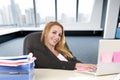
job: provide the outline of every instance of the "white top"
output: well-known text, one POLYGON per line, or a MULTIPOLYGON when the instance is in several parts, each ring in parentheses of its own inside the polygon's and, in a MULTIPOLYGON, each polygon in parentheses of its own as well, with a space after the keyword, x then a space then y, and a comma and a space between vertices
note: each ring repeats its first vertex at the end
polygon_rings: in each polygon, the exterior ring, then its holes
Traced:
POLYGON ((68 62, 68 61, 63 55, 59 54, 58 54, 57 58, 62 61, 64 61, 68 62))

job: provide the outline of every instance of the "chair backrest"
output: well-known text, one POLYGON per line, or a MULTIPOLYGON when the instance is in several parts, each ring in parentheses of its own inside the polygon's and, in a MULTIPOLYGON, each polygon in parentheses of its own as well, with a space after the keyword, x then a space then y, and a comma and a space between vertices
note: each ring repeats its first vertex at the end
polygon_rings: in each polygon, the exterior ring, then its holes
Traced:
POLYGON ((38 47, 39 49, 41 42, 40 43, 41 32, 34 32, 32 33, 31 33, 26 36, 25 37, 23 47, 23 54, 25 55, 26 54, 30 54, 28 53, 32 52, 32 50, 33 48, 38 47))

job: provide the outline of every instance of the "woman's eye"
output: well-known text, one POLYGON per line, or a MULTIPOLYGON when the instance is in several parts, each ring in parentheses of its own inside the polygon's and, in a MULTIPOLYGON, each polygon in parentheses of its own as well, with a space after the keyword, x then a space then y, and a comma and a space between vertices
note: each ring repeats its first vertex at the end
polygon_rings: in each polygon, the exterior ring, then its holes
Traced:
POLYGON ((59 34, 60 37, 62 37, 62 34, 59 34))
POLYGON ((56 34, 56 32, 53 32, 53 34, 56 34))
MULTIPOLYGON (((62 37, 62 34, 58 34, 59 37, 62 37)), ((57 34, 57 32, 52 32, 53 34, 57 34)))

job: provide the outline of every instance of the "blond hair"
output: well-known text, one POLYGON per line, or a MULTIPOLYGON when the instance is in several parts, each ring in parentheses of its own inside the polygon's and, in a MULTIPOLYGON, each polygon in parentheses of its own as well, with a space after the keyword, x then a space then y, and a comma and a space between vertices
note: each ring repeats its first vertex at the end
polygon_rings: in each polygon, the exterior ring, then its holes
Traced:
POLYGON ((64 57, 69 58, 73 58, 72 54, 70 53, 65 45, 66 41, 65 39, 64 30, 62 25, 56 21, 51 22, 47 23, 43 31, 42 30, 41 40, 45 45, 45 34, 49 34, 48 33, 52 27, 52 26, 57 25, 61 27, 62 31, 62 33, 61 40, 56 44, 55 49, 63 55, 64 57))

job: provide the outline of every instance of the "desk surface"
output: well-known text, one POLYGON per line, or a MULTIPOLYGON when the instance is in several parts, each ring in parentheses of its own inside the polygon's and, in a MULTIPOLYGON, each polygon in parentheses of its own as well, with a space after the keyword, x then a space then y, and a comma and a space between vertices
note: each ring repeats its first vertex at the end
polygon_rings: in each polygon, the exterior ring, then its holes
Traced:
POLYGON ((65 70, 51 69, 35 69, 35 73, 34 78, 33 80, 113 80, 116 76, 117 75, 113 75, 101 76, 95 76, 90 74, 80 73, 77 72, 72 70, 65 70))

